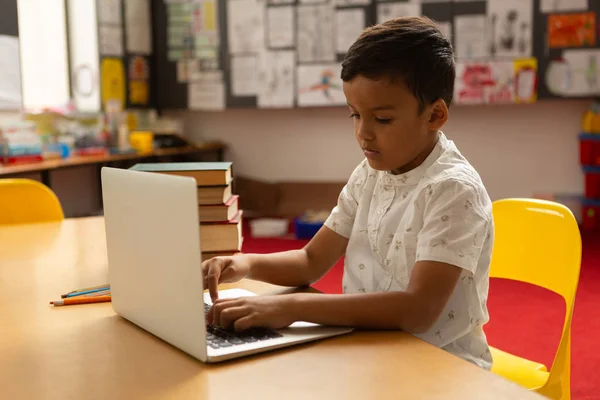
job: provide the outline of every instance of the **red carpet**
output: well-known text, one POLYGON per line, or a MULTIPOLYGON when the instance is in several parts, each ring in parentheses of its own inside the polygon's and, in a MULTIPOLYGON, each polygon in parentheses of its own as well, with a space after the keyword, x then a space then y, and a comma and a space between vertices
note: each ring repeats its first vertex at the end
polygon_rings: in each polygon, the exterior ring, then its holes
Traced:
MULTIPOLYGON (((492 279, 488 304, 491 319, 485 328, 490 344, 505 351, 543 363, 550 367, 559 341, 564 315, 564 303, 559 296, 535 286, 509 281, 492 279)), ((596 338, 600 328, 600 314, 597 309, 600 304, 600 235, 583 234, 583 259, 572 327, 572 354, 571 386, 573 399, 589 400, 600 398, 600 380, 597 375, 600 370, 600 347, 596 338)), ((244 244, 244 253, 267 253, 300 248, 307 242, 290 239, 253 239, 247 235, 244 244)), ((341 281, 343 265, 340 261, 333 269, 314 286, 321 291, 328 293, 341 293, 341 281)))

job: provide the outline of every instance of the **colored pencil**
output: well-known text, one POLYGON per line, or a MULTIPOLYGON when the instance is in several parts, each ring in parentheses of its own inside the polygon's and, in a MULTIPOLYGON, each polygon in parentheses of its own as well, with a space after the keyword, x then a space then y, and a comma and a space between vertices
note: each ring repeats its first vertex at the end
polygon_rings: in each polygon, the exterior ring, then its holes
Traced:
POLYGON ((95 303, 106 302, 111 302, 111 296, 105 296, 87 297, 83 296, 83 297, 70 298, 49 302, 55 306, 61 306, 81 304, 95 303))
POLYGON ((62 297, 61 295, 61 298, 69 298, 84 295, 105 291, 110 289, 106 288, 101 288, 84 291, 83 291, 72 293, 67 294, 66 297, 62 297))
POLYGON ((111 294, 110 290, 104 290, 106 291, 101 291, 88 294, 82 296, 85 297, 94 297, 107 295, 110 296, 111 294))
POLYGON ((85 292, 92 290, 103 289, 103 290, 110 289, 110 285, 108 284, 103 284, 105 285, 100 285, 92 287, 85 288, 74 290, 65 294, 61 295, 61 298, 65 298, 68 296, 76 293, 85 292))

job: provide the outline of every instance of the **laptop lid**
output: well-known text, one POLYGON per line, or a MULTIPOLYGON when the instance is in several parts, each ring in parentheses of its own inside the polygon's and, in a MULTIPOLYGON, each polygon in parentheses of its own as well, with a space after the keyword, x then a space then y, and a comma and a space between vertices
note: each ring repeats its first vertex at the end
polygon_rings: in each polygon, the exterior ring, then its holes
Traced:
POLYGON ((101 174, 104 205, 109 272, 113 307, 116 313, 178 348, 205 362, 207 356, 200 241, 196 181, 190 178, 104 167, 101 174))

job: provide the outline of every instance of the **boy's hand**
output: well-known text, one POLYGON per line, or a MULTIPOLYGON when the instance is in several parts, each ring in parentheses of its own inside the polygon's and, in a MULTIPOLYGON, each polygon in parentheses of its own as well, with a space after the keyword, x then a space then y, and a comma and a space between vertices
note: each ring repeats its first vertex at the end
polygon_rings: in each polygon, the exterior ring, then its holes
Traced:
POLYGON ((294 295, 277 295, 273 296, 260 296, 246 297, 234 299, 221 299, 216 301, 207 314, 207 323, 227 329, 233 328, 237 331, 241 331, 256 327, 275 329, 285 328, 295 322, 295 318, 291 309, 294 295))
POLYGON ((243 256, 235 256, 233 257, 217 257, 207 260, 202 263, 202 267, 204 284, 204 289, 208 288, 212 301, 215 302, 218 298, 218 285, 221 283, 227 283, 236 282, 248 276, 250 267, 248 263, 243 256))

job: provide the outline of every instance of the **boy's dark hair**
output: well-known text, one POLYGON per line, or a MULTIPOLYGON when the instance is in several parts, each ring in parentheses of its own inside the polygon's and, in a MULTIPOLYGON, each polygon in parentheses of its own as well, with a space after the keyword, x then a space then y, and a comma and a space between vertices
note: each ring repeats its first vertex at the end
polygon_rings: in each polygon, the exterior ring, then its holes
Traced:
POLYGON ((455 76, 455 68, 451 43, 439 30, 433 21, 425 17, 400 17, 366 29, 349 49, 342 64, 341 79, 347 82, 360 75, 370 79, 379 79, 386 78, 394 81, 401 80, 419 101, 419 114, 423 111, 424 107, 442 98, 449 107, 453 96, 455 76))

